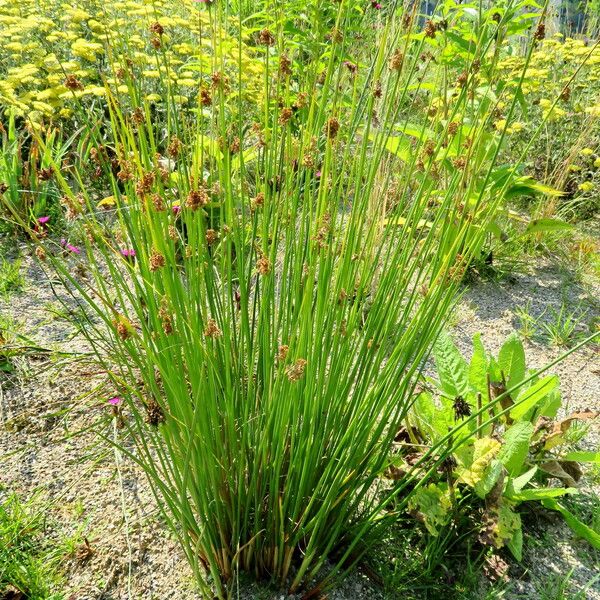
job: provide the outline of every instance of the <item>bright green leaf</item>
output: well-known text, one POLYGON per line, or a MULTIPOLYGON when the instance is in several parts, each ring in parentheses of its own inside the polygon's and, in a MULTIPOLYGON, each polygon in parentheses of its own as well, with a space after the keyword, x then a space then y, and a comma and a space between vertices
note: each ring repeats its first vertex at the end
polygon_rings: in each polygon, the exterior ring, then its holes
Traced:
POLYGON ((504 444, 498 458, 503 462, 510 475, 517 476, 521 473, 523 466, 529 450, 530 441, 534 428, 530 422, 525 421, 516 423, 506 430, 504 437, 504 444))
POLYGON ((520 393, 515 400, 515 405, 510 412, 510 416, 515 420, 519 420, 532 408, 542 400, 559 385, 559 378, 555 375, 550 375, 539 380, 530 387, 520 393))
POLYGON ((507 380, 507 387, 510 388, 519 384, 523 379, 525 375, 525 355, 523 345, 518 335, 514 332, 504 343, 500 350, 498 357, 498 362, 501 370, 504 374, 507 380))

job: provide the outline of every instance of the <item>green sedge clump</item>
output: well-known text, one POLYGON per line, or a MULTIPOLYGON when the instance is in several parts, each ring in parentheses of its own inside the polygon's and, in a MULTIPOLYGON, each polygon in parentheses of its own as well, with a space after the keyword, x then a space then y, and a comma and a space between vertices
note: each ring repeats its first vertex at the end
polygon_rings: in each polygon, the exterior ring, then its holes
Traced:
MULTIPOLYGON (((480 6, 472 36, 465 37, 461 10, 448 6, 422 29, 415 14, 388 6, 385 21, 373 18, 369 44, 355 43, 361 25, 351 1, 293 19, 283 3, 264 2, 240 25, 247 8, 216 1, 198 6, 204 24, 199 42, 211 50, 199 64, 197 97, 182 111, 175 87, 163 81, 164 110, 158 111, 132 78, 121 84, 105 82, 108 122, 98 129, 81 104, 79 114, 92 146, 89 165, 107 189, 90 185, 90 168, 51 166, 72 221, 62 245, 34 231, 31 235, 88 314, 85 333, 114 386, 124 450, 145 469, 165 518, 178 537, 205 595, 230 595, 241 570, 297 590, 308 587, 315 596, 356 563, 392 517, 382 510, 401 489, 385 490, 381 479, 397 429, 409 412, 417 377, 448 315, 466 268, 479 255, 490 224, 507 191, 515 184, 517 167, 498 169, 496 162, 507 133, 494 126, 500 103, 508 125, 518 102, 519 83, 508 88, 494 80, 509 20, 518 18, 516 4, 507 1, 503 18, 480 6), (250 98, 245 89, 246 56, 249 46, 260 63, 261 88, 250 98)), ((152 29, 158 68, 166 65, 164 24, 152 29)), ((414 494, 426 484, 429 474, 414 486, 414 494)), ((524 73, 533 48, 531 44, 522 68, 524 73)))

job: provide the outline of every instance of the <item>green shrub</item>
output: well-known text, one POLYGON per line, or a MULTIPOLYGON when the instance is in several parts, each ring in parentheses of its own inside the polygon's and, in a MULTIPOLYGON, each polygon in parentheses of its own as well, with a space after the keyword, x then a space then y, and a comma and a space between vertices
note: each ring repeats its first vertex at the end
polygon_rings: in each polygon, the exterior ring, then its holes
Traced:
MULTIPOLYGON (((463 431, 454 433, 452 441, 452 458, 448 460, 437 481, 420 490, 409 500, 409 507, 421 513, 425 526, 431 535, 436 536, 451 523, 481 514, 480 522, 469 532, 474 541, 497 548, 507 547, 517 560, 521 560, 523 538, 519 505, 537 503, 548 509, 558 511, 575 533, 600 549, 600 532, 583 523, 556 499, 562 496, 578 493, 577 485, 582 475, 581 463, 599 462, 599 453, 573 451, 572 444, 580 439, 569 435, 574 422, 596 419, 600 414, 589 411, 557 417, 561 402, 558 377, 554 375, 540 376, 526 369, 525 354, 519 338, 513 334, 503 345, 496 359, 486 353, 479 336, 475 336, 473 354, 469 363, 460 353, 448 335, 442 335, 436 344, 434 352, 438 378, 433 382, 438 392, 423 391, 416 399, 407 421, 411 439, 427 446, 447 437, 460 421, 464 423, 463 431), (560 486, 549 485, 558 479, 560 486)), ((408 442, 394 462, 396 470, 405 468, 407 457, 412 457, 422 447, 408 442)))

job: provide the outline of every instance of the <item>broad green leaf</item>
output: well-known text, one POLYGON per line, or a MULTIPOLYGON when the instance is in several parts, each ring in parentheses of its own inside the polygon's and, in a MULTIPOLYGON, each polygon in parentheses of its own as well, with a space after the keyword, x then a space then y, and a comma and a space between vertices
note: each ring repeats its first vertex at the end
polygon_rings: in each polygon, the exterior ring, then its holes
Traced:
POLYGON ((485 396, 487 395, 487 359, 484 347, 481 341, 481 336, 478 332, 473 339, 473 353, 469 367, 469 384, 475 391, 480 393, 485 396))
POLYGON ((432 429, 434 420, 435 406, 432 394, 424 391, 419 394, 416 399, 413 406, 413 412, 417 419, 432 429))
POLYGON ((522 560, 522 556, 523 536, 522 527, 518 527, 514 533, 513 537, 505 543, 516 560, 520 562, 522 560))
POLYGON ((538 469, 536 465, 521 475, 517 477, 510 479, 507 486, 507 491, 509 490, 513 493, 520 492, 529 482, 533 477, 538 469))
POLYGON ((586 540, 593 546, 600 549, 600 534, 585 524, 583 523, 564 507, 555 500, 549 498, 541 501, 543 506, 548 509, 558 511, 563 517, 571 529, 580 537, 586 540))
POLYGON ((483 475, 480 480, 476 482, 474 488, 477 495, 482 499, 486 497, 494 487, 498 481, 502 473, 504 467, 500 461, 493 459, 487 466, 484 471, 483 475))
POLYGON ((586 451, 574 451, 567 454, 562 460, 570 461, 583 462, 600 463, 600 452, 586 451))
POLYGON ((469 41, 458 35, 450 31, 446 32, 446 36, 467 52, 472 53, 476 45, 473 41, 469 41))
POLYGON ((466 361, 453 342, 449 334, 443 331, 435 344, 433 353, 440 382, 443 391, 453 398, 459 395, 466 396, 468 392, 468 367, 466 361))
POLYGON ((452 401, 441 397, 442 407, 437 406, 433 396, 427 392, 422 392, 415 401, 413 413, 425 429, 433 439, 446 435, 449 429, 454 426, 454 417, 452 405, 452 401))
POLYGON ((539 232, 551 232, 569 230, 574 226, 562 220, 546 218, 547 219, 535 219, 530 222, 524 233, 524 235, 539 232))
POLYGON ((491 381, 500 382, 502 378, 500 370, 498 363, 494 357, 490 357, 488 369, 491 381))
POLYGON ((495 522, 492 530, 492 534, 495 546, 499 548, 514 540, 517 533, 521 528, 521 521, 520 517, 512 508, 508 502, 504 501, 493 511, 495 518, 495 522))
POLYGON ((515 400, 515 406, 511 409, 510 414, 511 418, 515 420, 519 420, 531 409, 542 400, 559 385, 559 378, 555 375, 550 375, 539 380, 530 387, 520 393, 515 400))
POLYGON ((561 405, 561 397, 560 390, 557 388, 548 394, 548 396, 543 405, 540 411, 540 416, 548 417, 552 419, 555 418, 558 411, 561 405))
POLYGON ((431 535, 437 536, 440 528, 448 522, 450 513, 452 506, 448 490, 444 490, 439 486, 432 483, 426 487, 422 487, 417 490, 409 501, 409 510, 417 510, 423 515, 425 526, 431 535))
POLYGON ((403 133, 409 136, 414 137, 420 140, 425 139, 435 139, 436 135, 434 131, 423 125, 412 123, 406 123, 399 127, 399 130, 403 133))
POLYGON ((502 229, 496 221, 493 221, 488 224, 487 230, 498 239, 502 239, 504 235, 504 231, 502 229))
POLYGON ((514 332, 504 343, 500 350, 498 357, 498 362, 501 370, 504 374, 507 380, 507 389, 517 385, 522 381, 525 375, 525 355, 522 343, 518 335, 514 332))
POLYGON ((474 440, 473 446, 464 446, 457 451, 456 455, 459 466, 457 469, 458 480, 472 487, 474 487, 483 480, 487 468, 496 456, 501 451, 501 444, 497 440, 487 437, 474 440))
POLYGON ((405 162, 409 162, 411 158, 412 152, 410 143, 408 139, 403 137, 397 136, 392 136, 387 139, 385 146, 386 150, 391 153, 395 155, 405 162))
POLYGON ((559 497, 568 494, 575 494, 579 491, 575 488, 530 488, 517 493, 512 494, 508 496, 511 500, 520 502, 527 501, 541 500, 543 499, 559 497))
POLYGON ((522 422, 518 422, 508 428, 504 435, 504 444, 498 457, 503 463, 510 475, 517 476, 521 473, 523 466, 529 450, 531 436, 534 430, 534 426, 529 422, 526 421, 522 422))

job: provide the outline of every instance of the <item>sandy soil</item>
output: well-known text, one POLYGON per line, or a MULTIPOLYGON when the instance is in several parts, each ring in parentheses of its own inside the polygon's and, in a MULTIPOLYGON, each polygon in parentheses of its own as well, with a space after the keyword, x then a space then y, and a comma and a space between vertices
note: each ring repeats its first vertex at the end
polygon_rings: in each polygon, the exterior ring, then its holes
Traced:
MULTIPOLYGON (((86 561, 69 558, 67 598, 82 600, 139 598, 148 599, 192 599, 200 597, 194 592, 191 573, 173 538, 160 525, 155 502, 140 470, 91 432, 90 425, 110 436, 114 432, 102 389, 103 377, 81 354, 88 350, 65 320, 51 312, 59 307, 55 294, 62 292, 30 259, 26 259, 27 289, 0 303, 0 314, 14 318, 36 345, 55 352, 45 352, 34 349, 16 360, 16 370, 8 376, 0 375, 0 486, 29 497, 37 490, 48 503, 48 516, 60 529, 59 534, 71 534, 79 529, 87 537, 94 552, 86 561), (74 353, 60 357, 55 351, 74 353)), ((582 304, 585 322, 600 313, 592 300, 600 298, 600 289, 569 283, 557 269, 542 268, 533 275, 517 275, 512 282, 480 283, 467 292, 452 322, 457 342, 468 354, 473 333, 481 331, 487 349, 496 353, 505 337, 516 328, 514 309, 530 301, 532 314, 540 315, 565 301, 571 306, 582 304)), ((524 565, 510 569, 515 582, 506 598, 535 598, 537 583, 555 573, 564 575, 573 568, 572 587, 575 591, 587 585, 600 565, 593 561, 598 558, 557 519, 537 525, 527 538, 524 565)), ((574 354, 552 370, 561 377, 561 388, 569 410, 600 407, 600 362, 597 347, 588 347, 574 354)), ((384 596, 359 573, 328 596, 333 600, 378 599, 384 596)), ((530 367, 541 367, 561 352, 539 341, 526 344, 530 367)), ((239 598, 285 599, 283 594, 256 587, 241 587, 239 598)), ((600 599, 600 581, 586 593, 591 600, 600 599)), ((597 445, 599 431, 596 425, 588 443, 597 445)))

